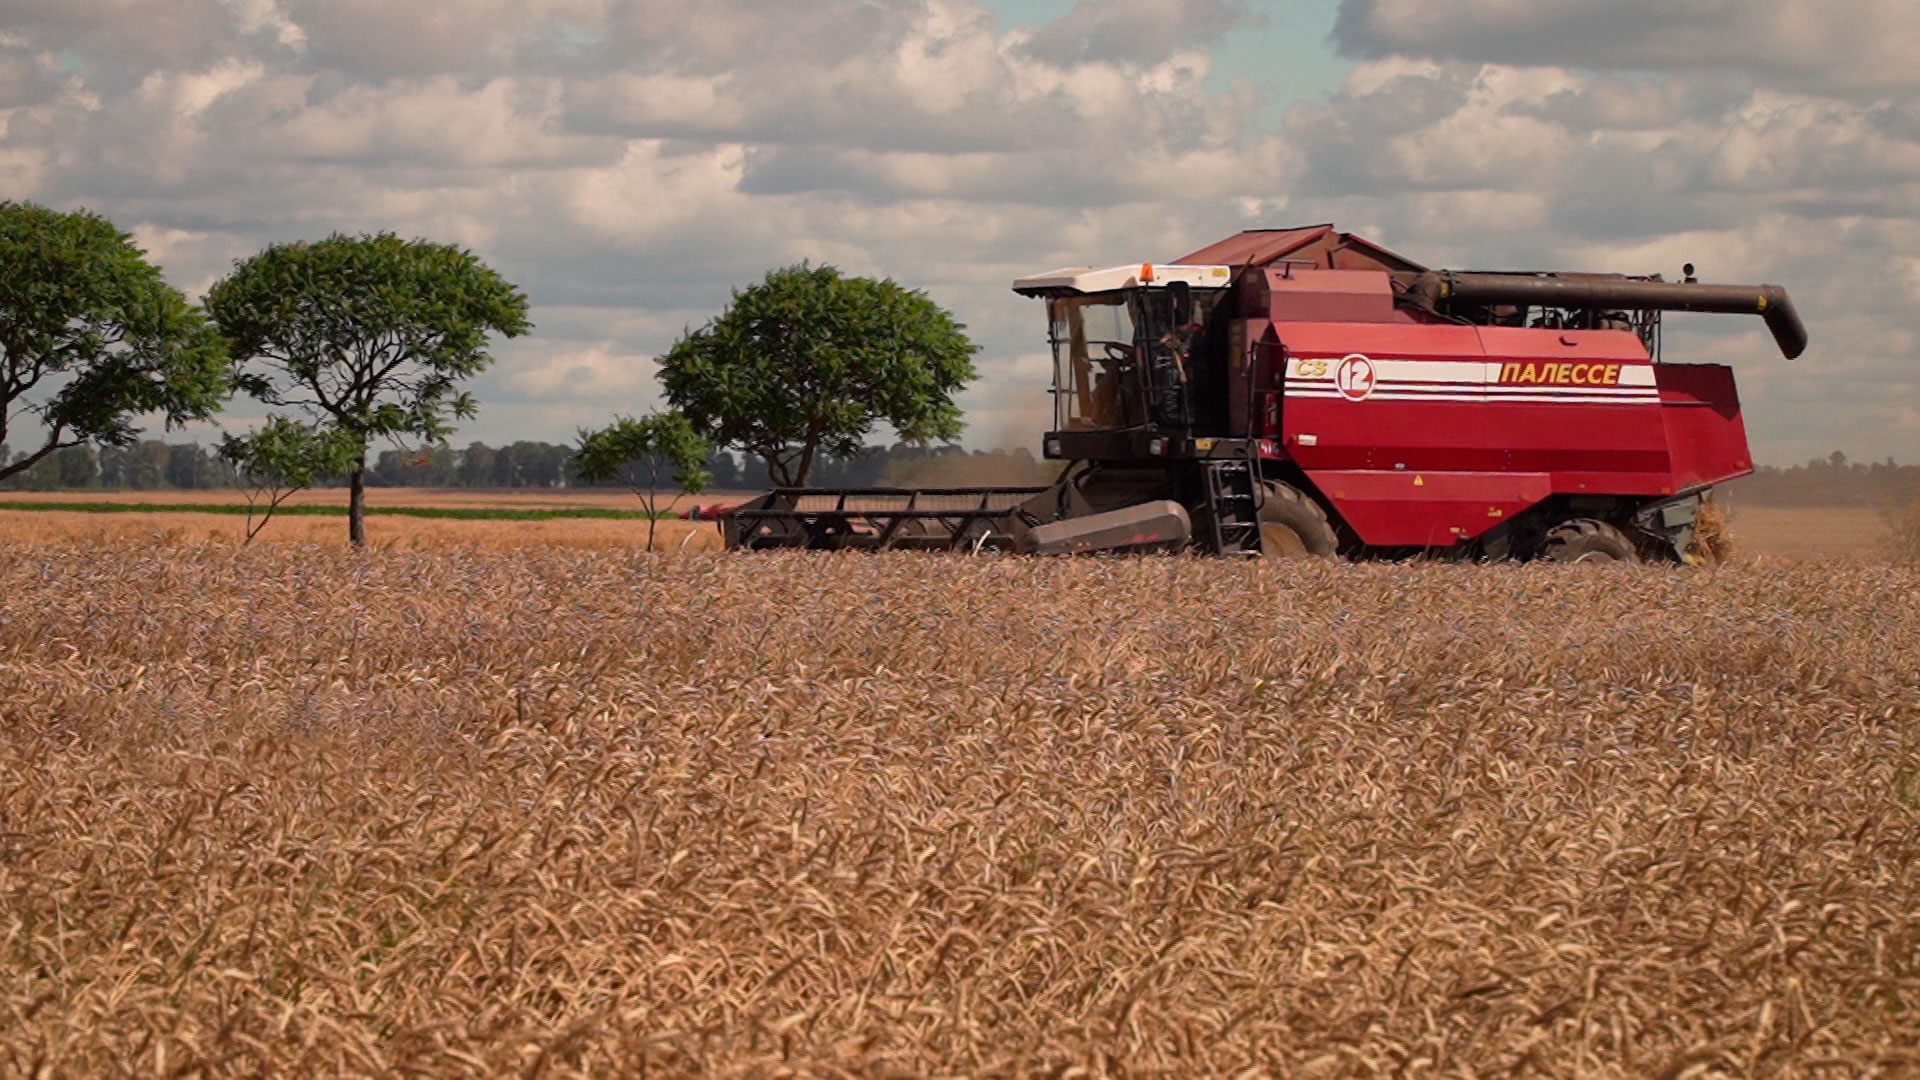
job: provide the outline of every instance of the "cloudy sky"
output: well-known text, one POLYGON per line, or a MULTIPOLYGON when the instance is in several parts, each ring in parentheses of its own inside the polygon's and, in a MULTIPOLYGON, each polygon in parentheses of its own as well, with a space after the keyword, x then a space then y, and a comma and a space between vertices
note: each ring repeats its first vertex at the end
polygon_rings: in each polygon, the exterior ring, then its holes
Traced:
POLYGON ((237 259, 272 241, 381 228, 471 246, 532 295, 538 331, 499 350, 500 363, 476 384, 483 414, 455 440, 570 439, 577 427, 656 403, 651 357, 769 268, 810 258, 922 288, 959 315, 982 345, 980 382, 967 396, 974 446, 1029 443, 1046 416, 1040 312, 1005 288, 1013 276, 1060 265, 1170 258, 1245 227, 1333 221, 1432 265, 1675 273, 1690 260, 1707 280, 1781 283, 1793 290, 1815 341, 1801 362, 1784 363, 1755 319, 1680 315, 1669 320, 1668 355, 1736 364, 1758 459, 1782 464, 1840 448, 1858 458, 1920 459, 1920 17, 1904 0, 830 0, 0 0, 0 196, 98 209, 134 233, 180 287, 197 296, 237 259))

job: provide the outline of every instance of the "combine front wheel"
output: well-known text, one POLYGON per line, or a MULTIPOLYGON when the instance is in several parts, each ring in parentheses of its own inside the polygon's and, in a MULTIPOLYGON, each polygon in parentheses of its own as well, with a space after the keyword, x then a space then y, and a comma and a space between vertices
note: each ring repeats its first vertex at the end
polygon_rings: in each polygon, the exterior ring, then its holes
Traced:
POLYGON ((1604 521, 1583 518, 1567 521, 1548 531, 1539 550, 1539 557, 1543 560, 1562 563, 1610 562, 1638 563, 1640 559, 1633 544, 1619 529, 1604 521))
POLYGON ((1337 537, 1323 509, 1313 500, 1296 488, 1282 483, 1265 482, 1264 497, 1259 513, 1262 554, 1270 558, 1331 557, 1337 548, 1337 537))

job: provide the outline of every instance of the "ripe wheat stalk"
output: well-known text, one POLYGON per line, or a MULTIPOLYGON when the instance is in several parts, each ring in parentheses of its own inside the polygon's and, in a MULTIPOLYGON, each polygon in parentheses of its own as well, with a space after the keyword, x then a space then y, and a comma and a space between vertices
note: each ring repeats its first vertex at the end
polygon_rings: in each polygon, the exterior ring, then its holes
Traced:
POLYGON ((12 1076, 1495 1076, 1602 1077, 1914 1075, 1920 1062, 1920 570, 1864 565, 1717 569, 1243 565, 1188 559, 1043 560, 428 548, 358 554, 335 547, 7 544, 0 568, 0 1071, 12 1076))

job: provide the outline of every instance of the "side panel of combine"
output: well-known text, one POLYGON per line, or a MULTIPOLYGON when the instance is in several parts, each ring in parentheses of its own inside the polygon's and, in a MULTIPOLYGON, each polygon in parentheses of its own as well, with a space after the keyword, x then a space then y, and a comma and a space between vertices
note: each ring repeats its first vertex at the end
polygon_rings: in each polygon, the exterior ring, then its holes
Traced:
POLYGON ((1547 474, 1364 470, 1320 470, 1308 474, 1351 529, 1367 544, 1386 547, 1446 547, 1475 537, 1548 497, 1553 492, 1547 474))
POLYGON ((1380 546, 1447 546, 1478 535, 1549 493, 1545 475, 1515 476, 1503 471, 1504 453, 1489 442, 1488 365, 1474 327, 1407 323, 1285 323, 1280 327, 1288 352, 1282 443, 1333 509, 1365 544, 1380 546))
POLYGON ((1678 491, 1695 490, 1748 474, 1753 470, 1733 374, 1725 365, 1667 364, 1657 367, 1657 381, 1666 436, 1671 452, 1673 483, 1678 491))
POLYGON ((1484 363, 1479 340, 1473 327, 1338 323, 1285 323, 1278 327, 1288 355, 1281 439, 1289 455, 1305 469, 1478 470, 1496 466, 1499 455, 1488 446, 1484 363))
POLYGON ((1287 355, 1281 443, 1324 498, 1363 542, 1377 547, 1447 546, 1475 538, 1554 495, 1653 500, 1737 474, 1744 465, 1744 437, 1726 369, 1655 366, 1634 333, 1422 324, 1288 322, 1277 324, 1287 355), (1669 447, 1684 447, 1687 459, 1675 461, 1669 447))
POLYGON ((1624 330, 1549 330, 1483 327, 1479 331, 1488 356, 1488 391, 1495 406, 1490 412, 1489 436, 1504 452, 1503 468, 1511 471, 1549 473, 1555 492, 1572 495, 1656 496, 1671 486, 1667 432, 1662 419, 1655 366, 1637 336, 1624 330))

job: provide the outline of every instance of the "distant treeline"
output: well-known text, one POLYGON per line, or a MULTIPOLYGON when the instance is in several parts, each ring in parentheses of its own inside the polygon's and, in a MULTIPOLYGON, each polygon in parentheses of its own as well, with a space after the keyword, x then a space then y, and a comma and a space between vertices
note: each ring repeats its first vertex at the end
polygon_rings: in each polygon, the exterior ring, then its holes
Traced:
MULTIPOLYGON (((59 451, 0 485, 0 490, 197 490, 237 487, 233 469, 206 446, 150 440, 125 449, 76 447, 59 451)), ((570 446, 523 440, 499 448, 475 441, 463 449, 436 447, 418 451, 383 450, 367 474, 369 486, 453 488, 584 488, 572 472, 570 446)), ((969 452, 957 447, 918 448, 896 443, 853 458, 825 456, 814 472, 814 486, 1045 484, 1057 467, 1037 459, 1026 449, 969 452)), ((1790 467, 1761 466, 1755 474, 1726 486, 1736 504, 1875 507, 1920 492, 1920 466, 1852 462, 1839 453, 1790 467)), ((756 490, 771 486, 764 463, 754 456, 715 453, 707 464, 716 490, 756 490)), ((344 477, 324 486, 345 486, 344 477)))
MULTIPOLYGON (((239 486, 232 467, 209 448, 191 442, 177 443, 149 440, 127 448, 70 447, 57 452, 0 484, 0 490, 209 490, 239 486)), ((522 440, 499 448, 475 441, 463 449, 435 447, 414 451, 384 450, 367 470, 369 487, 496 488, 586 488, 573 473, 571 446, 522 440)), ((958 447, 919 448, 896 443, 849 459, 827 455, 815 467, 812 484, 823 487, 904 484, 1043 484, 1053 475, 1053 468, 1024 449, 970 452, 958 447)), ((759 458, 720 451, 706 463, 716 490, 752 490, 770 487, 766 466, 759 458)), ((0 460, 19 460, 8 449, 0 444, 0 460)), ((321 486, 345 486, 344 476, 321 486)))
POLYGON ((1733 504, 1789 506, 1879 507, 1920 496, 1920 466, 1895 464, 1892 459, 1874 463, 1850 462, 1844 454, 1837 451, 1825 458, 1813 459, 1802 465, 1783 467, 1762 466, 1752 475, 1725 486, 1733 504))

